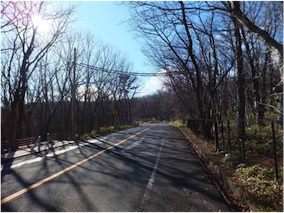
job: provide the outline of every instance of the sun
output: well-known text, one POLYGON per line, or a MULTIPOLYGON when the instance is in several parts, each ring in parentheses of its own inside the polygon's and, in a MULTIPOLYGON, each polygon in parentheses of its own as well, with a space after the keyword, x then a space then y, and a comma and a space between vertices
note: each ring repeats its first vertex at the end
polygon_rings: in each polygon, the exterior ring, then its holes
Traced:
POLYGON ((37 31, 38 33, 43 35, 49 31, 51 26, 51 24, 47 21, 49 20, 45 20, 40 14, 34 14, 31 18, 32 23, 34 27, 37 31))

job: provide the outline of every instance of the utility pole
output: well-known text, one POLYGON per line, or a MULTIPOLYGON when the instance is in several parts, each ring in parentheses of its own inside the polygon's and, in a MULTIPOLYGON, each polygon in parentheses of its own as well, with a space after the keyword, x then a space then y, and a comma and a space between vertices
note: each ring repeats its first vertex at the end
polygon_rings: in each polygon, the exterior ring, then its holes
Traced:
POLYGON ((76 48, 74 48, 74 53, 73 70, 73 76, 72 83, 71 94, 72 98, 71 107, 71 137, 70 139, 75 141, 76 127, 76 123, 75 106, 75 102, 76 84, 75 80, 76 80, 76 48))

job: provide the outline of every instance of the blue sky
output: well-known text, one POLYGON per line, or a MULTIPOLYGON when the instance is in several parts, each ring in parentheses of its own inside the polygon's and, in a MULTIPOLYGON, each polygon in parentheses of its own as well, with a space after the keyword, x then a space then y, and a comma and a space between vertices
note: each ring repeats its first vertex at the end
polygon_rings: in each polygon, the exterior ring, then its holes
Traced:
MULTIPOLYGON (((130 17, 126 6, 118 4, 118 2, 113 1, 82 1, 78 2, 72 2, 75 4, 79 3, 78 6, 76 15, 78 19, 76 23, 78 25, 78 29, 88 31, 93 33, 93 35, 100 38, 105 42, 112 45, 120 50, 128 59, 133 65, 133 72, 151 72, 151 73, 160 71, 151 66, 150 64, 146 57, 145 57, 141 51, 142 47, 141 41, 139 42, 135 37, 135 33, 130 31, 127 21, 130 17)), ((156 90, 160 88, 160 81, 155 79, 157 77, 142 77, 138 79, 142 82, 141 88, 140 89, 143 95, 155 92, 156 90)))

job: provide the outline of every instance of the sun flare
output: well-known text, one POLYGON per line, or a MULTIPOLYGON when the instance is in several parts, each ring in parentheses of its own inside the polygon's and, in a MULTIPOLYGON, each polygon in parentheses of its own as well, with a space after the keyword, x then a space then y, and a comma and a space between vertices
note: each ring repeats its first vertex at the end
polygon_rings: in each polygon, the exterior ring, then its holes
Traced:
POLYGON ((49 31, 50 29, 50 23, 46 20, 42 18, 44 17, 40 16, 42 15, 36 14, 32 16, 32 23, 33 25, 37 30, 40 34, 43 34, 49 31))

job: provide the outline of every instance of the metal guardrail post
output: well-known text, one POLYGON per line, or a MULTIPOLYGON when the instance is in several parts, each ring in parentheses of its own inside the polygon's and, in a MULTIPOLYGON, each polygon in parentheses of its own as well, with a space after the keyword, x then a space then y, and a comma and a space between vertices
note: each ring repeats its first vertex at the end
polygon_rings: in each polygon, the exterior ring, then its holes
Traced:
POLYGON ((49 133, 47 133, 47 143, 45 147, 45 149, 46 151, 48 146, 48 152, 50 149, 53 150, 53 145, 54 143, 49 133))
POLYGON ((38 145, 38 152, 40 152, 40 146, 41 140, 41 136, 38 136, 38 138, 35 142, 33 146, 31 147, 30 152, 33 153, 34 152, 34 148, 38 145))

